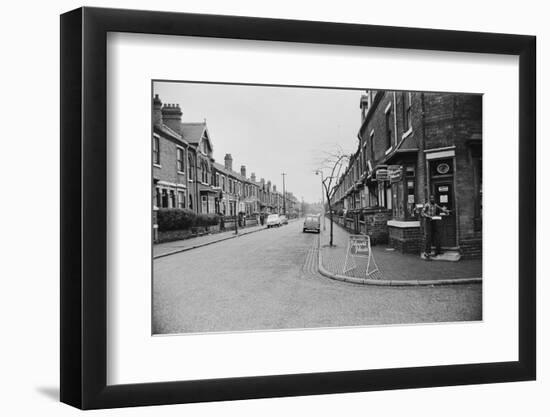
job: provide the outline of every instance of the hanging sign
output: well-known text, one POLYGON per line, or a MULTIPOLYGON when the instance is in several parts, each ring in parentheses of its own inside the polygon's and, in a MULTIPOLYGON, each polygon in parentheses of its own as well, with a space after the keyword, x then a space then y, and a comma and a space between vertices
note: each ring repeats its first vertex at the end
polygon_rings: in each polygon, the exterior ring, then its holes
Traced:
POLYGON ((403 171, 402 166, 398 165, 389 165, 388 168, 388 172, 389 178, 391 182, 396 182, 400 180, 401 180, 403 171))
POLYGON ((389 173, 388 169, 378 169, 376 172, 376 180, 379 181, 385 181, 389 180, 389 173))

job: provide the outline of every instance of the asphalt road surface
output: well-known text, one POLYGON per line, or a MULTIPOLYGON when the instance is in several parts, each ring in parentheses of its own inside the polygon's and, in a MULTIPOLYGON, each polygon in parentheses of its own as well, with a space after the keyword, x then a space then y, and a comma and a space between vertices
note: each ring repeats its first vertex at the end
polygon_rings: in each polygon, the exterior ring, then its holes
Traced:
POLYGON ((302 222, 298 220, 282 227, 262 231, 154 260, 153 293, 153 334, 200 332, 212 332, 350 326, 380 324, 442 322, 481 320, 482 291, 481 284, 420 287, 382 287, 357 285, 331 280, 320 275, 317 270, 317 251, 319 235, 302 232, 302 222))

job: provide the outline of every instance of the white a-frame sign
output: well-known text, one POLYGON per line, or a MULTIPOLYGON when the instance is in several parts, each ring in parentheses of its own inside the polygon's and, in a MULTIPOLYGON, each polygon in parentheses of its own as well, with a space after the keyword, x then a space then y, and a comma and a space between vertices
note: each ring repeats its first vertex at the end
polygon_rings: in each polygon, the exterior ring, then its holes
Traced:
POLYGON ((349 238, 346 254, 346 258, 343 273, 345 273, 358 267, 357 266, 356 258, 366 258, 366 264, 367 262, 365 273, 367 278, 374 279, 380 279, 380 272, 377 266, 371 249, 370 238, 368 235, 350 235, 349 238))

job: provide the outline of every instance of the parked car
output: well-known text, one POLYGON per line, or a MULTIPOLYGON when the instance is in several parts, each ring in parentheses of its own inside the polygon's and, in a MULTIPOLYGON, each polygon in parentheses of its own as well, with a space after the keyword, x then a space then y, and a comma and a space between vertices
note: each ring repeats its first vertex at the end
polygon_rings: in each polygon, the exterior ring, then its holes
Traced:
POLYGON ((288 224, 288 218, 284 215, 282 215, 280 216, 281 224, 284 225, 288 224))
POLYGON ((303 232, 312 231, 316 231, 314 232, 320 233, 320 216, 314 215, 307 215, 304 221, 303 230, 303 232))
POLYGON ((281 225, 281 220, 279 215, 277 214, 270 214, 267 218, 266 225, 267 223, 267 228, 276 227, 282 226, 281 225))

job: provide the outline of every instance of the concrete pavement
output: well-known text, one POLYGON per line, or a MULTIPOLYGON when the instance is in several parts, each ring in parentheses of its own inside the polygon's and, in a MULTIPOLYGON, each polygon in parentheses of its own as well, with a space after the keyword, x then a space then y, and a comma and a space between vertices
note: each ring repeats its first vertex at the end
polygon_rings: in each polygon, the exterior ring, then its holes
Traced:
MULTIPOLYGON (((334 222, 333 231, 333 247, 329 247, 330 237, 330 222, 327 218, 327 230, 322 232, 321 239, 321 250, 320 265, 322 273, 334 279, 364 284, 385 285, 434 285, 464 283, 480 283, 482 275, 482 260, 462 260, 458 262, 430 262, 423 260, 417 255, 403 254, 390 248, 386 245, 372 246, 372 254, 379 271, 371 275, 366 276, 367 259, 358 257, 349 258, 351 269, 344 271, 349 233, 342 227, 334 222)), ((372 260, 369 272, 373 271, 372 260)))
POLYGON ((163 257, 188 250, 204 246, 210 244, 256 232, 268 228, 264 225, 259 225, 243 228, 238 228, 237 234, 232 230, 203 235, 202 236, 190 237, 186 239, 168 242, 153 244, 153 258, 163 257))
POLYGON ((317 266, 319 235, 302 233, 302 223, 298 221, 285 226, 228 240, 154 260, 153 273, 153 333, 218 332, 352 326, 378 324, 442 322, 470 320, 481 320, 481 284, 455 286, 396 288, 363 286, 330 280, 318 273, 317 266))

